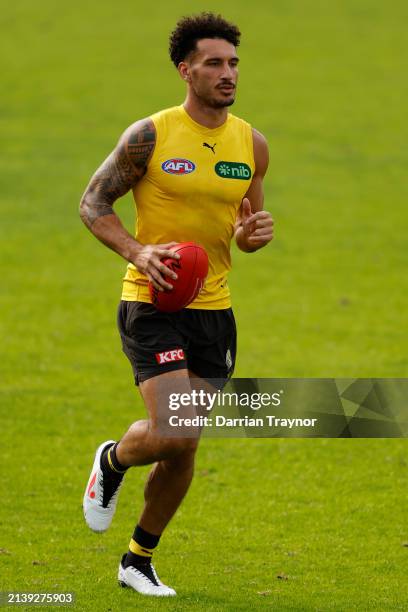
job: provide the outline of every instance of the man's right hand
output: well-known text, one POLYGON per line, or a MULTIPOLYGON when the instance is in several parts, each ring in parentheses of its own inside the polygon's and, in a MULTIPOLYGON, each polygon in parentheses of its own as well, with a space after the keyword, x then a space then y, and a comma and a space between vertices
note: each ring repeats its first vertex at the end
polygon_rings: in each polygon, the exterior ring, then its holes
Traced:
POLYGON ((170 243, 154 245, 145 245, 141 247, 136 255, 132 258, 132 262, 140 272, 146 276, 156 289, 160 291, 170 290, 174 287, 164 279, 164 275, 175 280, 176 280, 178 275, 160 261, 167 258, 172 258, 176 260, 180 260, 180 255, 169 249, 178 244, 177 242, 170 242, 170 243))

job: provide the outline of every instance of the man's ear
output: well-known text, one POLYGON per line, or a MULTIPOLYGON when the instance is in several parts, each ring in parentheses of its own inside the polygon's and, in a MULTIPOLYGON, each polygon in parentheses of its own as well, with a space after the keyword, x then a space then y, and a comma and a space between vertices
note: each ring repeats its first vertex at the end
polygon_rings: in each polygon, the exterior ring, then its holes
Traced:
POLYGON ((178 66, 178 70, 181 77, 181 78, 187 82, 190 82, 190 73, 188 64, 185 62, 180 62, 178 66))

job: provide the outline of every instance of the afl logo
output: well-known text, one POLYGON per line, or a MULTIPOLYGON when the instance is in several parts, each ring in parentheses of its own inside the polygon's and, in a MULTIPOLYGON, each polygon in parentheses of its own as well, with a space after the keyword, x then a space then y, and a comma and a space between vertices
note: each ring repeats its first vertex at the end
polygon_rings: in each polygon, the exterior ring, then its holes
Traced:
POLYGON ((167 173, 178 175, 182 175, 192 173, 195 169, 195 164, 189 160, 185 159, 178 158, 174 158, 166 161, 162 164, 162 169, 167 173))

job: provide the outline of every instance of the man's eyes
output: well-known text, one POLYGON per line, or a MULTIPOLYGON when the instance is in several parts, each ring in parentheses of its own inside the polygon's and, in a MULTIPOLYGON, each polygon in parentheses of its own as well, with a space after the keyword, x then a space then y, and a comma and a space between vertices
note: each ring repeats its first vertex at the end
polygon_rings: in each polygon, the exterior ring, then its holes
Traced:
MULTIPOLYGON (((214 61, 207 62, 207 65, 214 66, 220 65, 222 62, 214 60, 214 61)), ((229 65, 233 67, 237 67, 238 66, 238 62, 234 61, 230 62, 229 61, 229 65)))

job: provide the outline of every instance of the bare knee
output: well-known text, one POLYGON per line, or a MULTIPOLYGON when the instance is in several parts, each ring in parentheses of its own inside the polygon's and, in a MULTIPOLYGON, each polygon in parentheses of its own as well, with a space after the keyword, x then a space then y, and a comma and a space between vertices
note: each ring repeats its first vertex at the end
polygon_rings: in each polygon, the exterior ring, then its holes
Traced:
POLYGON ((160 445, 163 452, 163 459, 171 459, 182 463, 193 462, 198 445, 198 440, 195 438, 163 438, 160 445))
POLYGON ((198 444, 198 438, 188 437, 168 437, 163 435, 163 431, 157 427, 157 423, 145 420, 134 423, 129 429, 127 433, 121 441, 118 449, 120 458, 118 453, 118 460, 122 461, 123 465, 142 465, 164 460, 174 459, 179 457, 180 464, 194 463, 194 457, 198 444))

